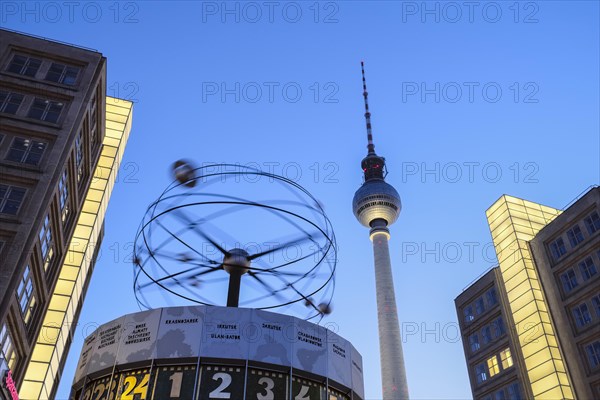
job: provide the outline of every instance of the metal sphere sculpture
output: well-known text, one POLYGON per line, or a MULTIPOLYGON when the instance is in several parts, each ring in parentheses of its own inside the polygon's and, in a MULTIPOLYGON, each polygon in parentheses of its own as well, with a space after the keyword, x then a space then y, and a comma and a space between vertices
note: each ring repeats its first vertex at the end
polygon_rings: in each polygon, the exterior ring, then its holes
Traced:
POLYGON ((180 160, 172 165, 174 180, 154 202, 149 205, 136 235, 133 254, 134 274, 134 292, 140 308, 150 309, 153 304, 185 305, 191 303, 207 305, 223 305, 225 298, 227 306, 241 306, 259 309, 283 309, 309 319, 322 317, 331 312, 331 301, 335 285, 334 277, 337 261, 337 247, 332 226, 321 205, 307 190, 293 180, 248 166, 228 164, 213 164, 195 168, 188 161, 180 160))

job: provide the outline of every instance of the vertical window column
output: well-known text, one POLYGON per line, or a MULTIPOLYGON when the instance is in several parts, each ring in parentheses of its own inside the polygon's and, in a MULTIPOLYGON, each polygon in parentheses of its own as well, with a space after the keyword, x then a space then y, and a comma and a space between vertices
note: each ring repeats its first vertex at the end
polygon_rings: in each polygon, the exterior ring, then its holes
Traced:
POLYGON ((50 215, 48 213, 45 218, 41 229, 39 233, 39 240, 40 248, 44 269, 47 273, 49 264, 53 261, 54 253, 54 245, 53 238, 50 215))
POLYGON ((23 274, 16 293, 18 301, 21 314, 26 325, 28 323, 32 315, 36 305, 36 300, 32 276, 29 265, 27 265, 23 274))
POLYGON ((66 168, 61 177, 58 185, 59 197, 59 205, 61 213, 61 218, 63 223, 66 222, 69 216, 70 208, 69 194, 68 181, 68 171, 66 168))
POLYGON ((0 327, 0 356, 7 362, 9 369, 14 369, 17 360, 17 356, 15 350, 11 334, 6 323, 3 323, 0 327))

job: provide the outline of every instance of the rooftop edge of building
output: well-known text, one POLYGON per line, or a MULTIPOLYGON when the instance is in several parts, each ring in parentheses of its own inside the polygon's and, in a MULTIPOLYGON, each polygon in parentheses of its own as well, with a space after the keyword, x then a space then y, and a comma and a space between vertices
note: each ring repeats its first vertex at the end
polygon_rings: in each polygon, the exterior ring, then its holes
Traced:
POLYGON ((0 33, 6 33, 16 35, 24 36, 42 41, 49 42, 54 44, 68 47, 75 48, 100 55, 103 54, 96 49, 95 49, 58 40, 45 37, 7 28, 0 28, 0 33))
POLYGON ((463 288, 461 292, 454 300, 455 304, 460 304, 464 303, 463 299, 468 296, 469 297, 473 297, 469 295, 470 289, 475 287, 479 282, 485 280, 488 275, 496 273, 494 271, 499 268, 499 265, 495 265, 490 267, 483 272, 471 281, 468 285, 463 288))

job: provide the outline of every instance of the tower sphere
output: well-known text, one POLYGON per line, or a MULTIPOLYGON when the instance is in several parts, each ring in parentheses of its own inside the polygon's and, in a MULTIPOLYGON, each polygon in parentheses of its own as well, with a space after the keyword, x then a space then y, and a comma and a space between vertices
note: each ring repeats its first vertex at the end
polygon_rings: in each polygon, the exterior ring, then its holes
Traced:
POLYGON ((354 214, 360 223, 367 227, 371 227, 371 223, 377 219, 384 219, 389 226, 396 221, 401 211, 401 202, 400 197, 395 188, 383 180, 378 179, 374 179, 365 182, 356 192, 353 199, 353 210, 354 214))

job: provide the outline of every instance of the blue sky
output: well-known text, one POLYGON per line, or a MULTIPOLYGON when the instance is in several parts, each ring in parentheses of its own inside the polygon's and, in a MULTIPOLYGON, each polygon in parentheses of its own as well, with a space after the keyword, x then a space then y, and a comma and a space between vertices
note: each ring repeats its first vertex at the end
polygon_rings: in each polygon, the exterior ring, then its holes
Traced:
POLYGON ((104 241, 65 369, 57 398, 67 398, 86 328, 138 310, 132 291, 132 266, 125 261, 145 209, 169 183, 168 167, 174 160, 184 157, 203 162, 274 163, 276 173, 287 175, 309 189, 324 205, 338 237, 339 259, 334 312, 329 318, 363 355, 367 399, 381 398, 372 257, 368 233, 352 216, 351 199, 361 182, 360 162, 366 151, 359 61, 365 60, 376 150, 387 158, 388 178, 402 196, 403 212, 392 229, 391 252, 410 393, 413 398, 471 398, 453 300, 472 280, 496 263, 484 211, 504 193, 561 208, 599 179, 599 12, 598 1, 474 2, 472 8, 464 2, 341 1, 337 2, 228 2, 80 2, 73 7, 64 2, 4 2, 1 26, 100 50, 108 59, 108 94, 136 100, 133 128, 107 218, 104 241))

